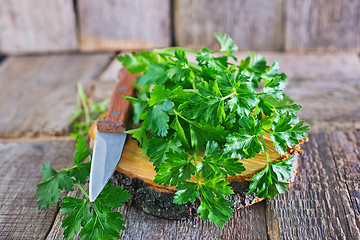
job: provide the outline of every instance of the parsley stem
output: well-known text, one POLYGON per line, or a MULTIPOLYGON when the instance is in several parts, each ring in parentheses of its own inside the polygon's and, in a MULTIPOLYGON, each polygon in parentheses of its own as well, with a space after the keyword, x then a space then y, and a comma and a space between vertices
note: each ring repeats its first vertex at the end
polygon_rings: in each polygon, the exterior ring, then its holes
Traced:
POLYGON ((80 189, 87 199, 94 210, 99 216, 100 214, 100 213, 97 208, 95 204, 94 203, 89 201, 89 196, 85 190, 80 184, 80 183, 75 184, 77 185, 79 189, 80 189))
POLYGON ((78 186, 78 187, 87 198, 89 199, 89 196, 85 190, 80 184, 80 183, 75 184, 78 186))
POLYGON ((265 154, 267 159, 267 163, 270 163, 271 162, 270 159, 267 149, 264 138, 263 139, 263 134, 259 133, 261 134, 259 134, 262 142, 262 144, 264 148, 265 154))
POLYGON ((80 82, 78 82, 77 85, 78 90, 78 94, 80 98, 84 111, 86 127, 90 127, 90 118, 89 111, 88 107, 87 98, 83 90, 82 86, 80 82))
POLYGON ((236 94, 236 91, 222 98, 221 99, 222 101, 236 94))
POLYGON ((197 183, 200 183, 200 178, 199 174, 197 170, 197 159, 196 150, 193 155, 195 168, 196 169, 195 173, 196 171, 197 183))
POLYGON ((262 130, 268 133, 269 133, 271 132, 265 129, 263 127, 262 130))
POLYGON ((196 54, 200 54, 201 52, 194 50, 186 48, 180 47, 168 47, 170 48, 158 49, 157 49, 152 50, 156 52, 167 51, 182 50, 188 52, 190 52, 196 54))

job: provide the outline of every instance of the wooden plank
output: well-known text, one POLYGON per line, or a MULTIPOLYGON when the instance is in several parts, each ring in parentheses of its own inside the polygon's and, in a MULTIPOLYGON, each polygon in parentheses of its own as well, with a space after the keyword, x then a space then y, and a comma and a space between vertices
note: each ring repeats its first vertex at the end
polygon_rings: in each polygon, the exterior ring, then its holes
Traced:
POLYGON ((81 82, 85 87, 90 84, 91 80, 99 75, 109 60, 108 54, 72 54, 68 55, 61 55, 26 57, 10 57, 3 62, 0 67, 0 82, 2 87, 0 89, 0 137, 7 137, 49 135, 61 135, 66 134, 68 127, 68 121, 72 113, 76 108, 76 94, 77 96, 76 82, 81 82))
POLYGON ((163 47, 171 45, 170 0, 155 0, 151 1, 141 0, 121 0, 117 1, 107 0, 102 1, 92 0, 87 1, 83 0, 79 0, 78 3, 80 34, 80 47, 82 51, 115 50, 138 50, 163 47))
POLYGON ((77 39, 77 34, 75 18, 75 14, 73 6, 73 0, 52 1, 44 0, 30 0, 19 2, 15 0, 2 0, 0 10, 0 32, 1 52, 9 54, 17 54, 39 52, 53 52, 73 50, 77 49, 78 44, 77 39))
POLYGON ((322 49, 351 49, 360 48, 360 26, 359 22, 360 14, 360 1, 354 0, 350 1, 346 0, 322 0, 318 1, 308 0, 298 0, 294 1, 286 1, 286 50, 322 49))
POLYGON ((41 172, 42 164, 48 161, 57 170, 70 165, 75 149, 75 141, 69 138, 57 138, 57 139, 23 141, 16 141, 0 142, 0 154, 1 158, 0 179, 0 239, 43 239, 52 226, 52 223, 58 211, 58 206, 54 205, 50 210, 38 210, 36 203, 36 185, 41 182, 41 172))
POLYGON ((326 133, 313 134, 309 136, 310 142, 305 145, 303 158, 300 162, 299 170, 296 181, 286 194, 277 196, 275 199, 268 201, 267 209, 267 220, 269 239, 360 239, 359 219, 357 209, 351 196, 359 196, 359 185, 358 172, 359 158, 353 154, 354 150, 353 144, 355 139, 358 143, 360 139, 351 132, 352 139, 347 137, 342 133, 326 133), (348 182, 353 182, 358 188, 349 188, 348 182), (347 175, 348 171, 354 173, 349 178, 347 175), (345 152, 349 154, 345 156, 345 152))
POLYGON ((184 46, 197 49, 207 46, 211 49, 216 49, 219 47, 217 41, 213 36, 214 32, 226 33, 230 35, 241 49, 249 50, 281 50, 283 47, 283 41, 284 37, 283 30, 283 0, 273 0, 269 1, 259 0, 226 0, 221 2, 212 0, 199 0, 195 1, 189 0, 174 0, 174 32, 176 45, 184 46))
MULTIPOLYGON (((266 238, 265 207, 265 202, 262 202, 247 208, 241 209, 234 213, 234 217, 230 219, 229 223, 224 226, 224 228, 220 228, 209 222, 205 222, 201 219, 175 220, 169 220, 152 216, 142 211, 131 206, 124 205, 119 211, 124 215, 126 230, 122 232, 122 239, 130 240, 135 239, 157 239, 161 240, 174 239, 207 239, 211 240, 222 239, 262 239, 266 238)), ((63 230, 61 226, 61 222, 65 215, 59 213, 54 222, 53 226, 48 235, 47 239, 58 239, 62 238, 63 230)), ((78 191, 76 194, 82 194, 78 191)))

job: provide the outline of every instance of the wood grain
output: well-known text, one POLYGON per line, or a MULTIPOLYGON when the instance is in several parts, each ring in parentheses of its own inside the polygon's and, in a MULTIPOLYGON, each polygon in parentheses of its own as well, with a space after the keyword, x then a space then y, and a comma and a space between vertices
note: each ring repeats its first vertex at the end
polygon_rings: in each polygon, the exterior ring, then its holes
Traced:
POLYGON ((58 206, 54 205, 51 209, 41 211, 37 209, 36 200, 36 185, 41 182, 41 170, 43 163, 49 161, 55 170, 59 170, 60 168, 70 166, 75 149, 75 141, 69 138, 61 138, 59 139, 53 139, 41 140, 0 142, 0 159, 1 163, 0 174, 0 239, 43 239, 51 227, 58 210, 58 206))
POLYGON ((203 47, 208 47, 211 49, 218 49, 218 45, 217 41, 213 36, 214 32, 226 33, 230 35, 239 47, 240 49, 251 50, 282 50, 284 41, 283 26, 283 0, 272 0, 268 1, 262 0, 225 0, 220 2, 212 0, 199 0, 195 1, 189 0, 174 0, 174 27, 175 41, 176 45, 199 49, 203 47))
POLYGON ((78 5, 80 33, 80 49, 84 51, 115 50, 137 50, 164 47, 169 46, 171 42, 170 9, 170 0, 154 0, 150 1, 142 0, 118 0, 120 1, 106 0, 101 1, 93 0, 79 0, 78 5))
POLYGON ((0 66, 0 133, 0 137, 34 136, 45 135, 62 135, 67 133, 69 119, 72 113, 76 108, 76 83, 81 82, 85 88, 89 85, 93 78, 96 78, 106 65, 109 59, 107 54, 71 54, 69 55, 36 56, 20 57, 8 57, 0 66))
MULTIPOLYGON (((249 239, 253 240, 266 238, 265 207, 265 202, 254 205, 250 208, 244 208, 234 212, 234 217, 230 219, 223 229, 209 222, 205 222, 201 219, 175 220, 169 220, 152 216, 142 211, 131 206, 125 205, 118 210, 124 215, 126 230, 122 232, 122 239, 128 240, 139 239, 149 240, 156 239, 162 240, 175 239, 192 239, 196 240, 207 239, 211 240, 224 239, 249 239)), ((61 226, 61 221, 65 216, 59 213, 56 218, 52 227, 46 239, 63 239, 63 230, 61 226)), ((76 191, 70 196, 81 195, 80 191, 76 191)), ((74 239, 80 239, 77 235, 74 239)))
POLYGON ((30 0, 19 2, 15 0, 2 0, 0 6, 0 32, 1 52, 8 54, 39 53, 40 52, 54 52, 74 50, 78 48, 77 33, 75 19, 75 12, 73 8, 73 0, 52 1, 42 0, 30 0))
POLYGON ((355 145, 359 143, 359 136, 358 132, 351 132, 347 133, 337 132, 332 133, 322 133, 310 135, 310 142, 305 145, 304 154, 299 166, 299 170, 296 181, 292 187, 286 194, 277 196, 275 199, 268 201, 266 212, 270 239, 359 239, 360 237, 358 210, 360 193, 359 188, 359 165, 360 163, 355 145))
POLYGON ((123 133, 128 130, 129 120, 131 120, 130 113, 132 104, 121 96, 133 96, 134 92, 134 86, 136 79, 139 75, 130 73, 123 67, 119 72, 118 77, 119 81, 118 82, 113 90, 110 101, 109 110, 107 114, 99 120, 97 122, 97 126, 98 130, 104 132, 123 133))
POLYGON ((321 0, 317 1, 309 0, 295 0, 291 1, 286 1, 286 50, 326 49, 360 49, 360 26, 359 22, 360 14, 360 1, 354 0, 321 0))

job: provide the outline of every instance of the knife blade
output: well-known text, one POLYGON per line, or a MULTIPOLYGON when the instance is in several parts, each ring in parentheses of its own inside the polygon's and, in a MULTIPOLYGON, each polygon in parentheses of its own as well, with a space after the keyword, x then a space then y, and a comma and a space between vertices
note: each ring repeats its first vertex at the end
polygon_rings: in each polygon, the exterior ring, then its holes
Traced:
POLYGON ((109 110, 107 114, 97 122, 97 127, 98 131, 95 137, 95 140, 91 165, 89 188, 89 196, 90 202, 94 202, 114 172, 120 160, 127 135, 125 132, 129 121, 129 114, 131 103, 122 97, 121 95, 132 96, 134 92, 134 88, 133 84, 138 76, 130 73, 124 68, 119 73, 119 81, 116 85, 112 93, 109 106, 109 110))

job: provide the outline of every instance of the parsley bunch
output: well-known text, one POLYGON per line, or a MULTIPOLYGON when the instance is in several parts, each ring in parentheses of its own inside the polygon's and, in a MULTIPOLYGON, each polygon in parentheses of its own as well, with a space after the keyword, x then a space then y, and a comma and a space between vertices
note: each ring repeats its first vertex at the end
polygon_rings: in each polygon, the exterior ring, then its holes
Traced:
POLYGON ((291 170, 291 159, 271 163, 263 135, 268 133, 276 149, 282 156, 288 149, 300 143, 298 139, 303 139, 309 130, 309 126, 304 126, 304 121, 298 121, 297 112, 301 108, 282 92, 286 84, 286 75, 279 72, 279 62, 276 61, 268 67, 263 56, 253 53, 244 60, 238 62, 234 54, 239 49, 230 36, 214 33, 220 44, 220 49, 212 52, 204 47, 201 52, 178 47, 156 49, 151 52, 134 53, 117 57, 131 73, 144 73, 137 78, 137 97, 124 97, 132 102, 134 111, 133 120, 134 124, 141 123, 141 127, 126 131, 139 141, 143 151, 153 163, 157 173, 154 183, 175 186, 178 190, 175 195, 174 202, 180 204, 199 199, 201 203, 197 211, 204 220, 209 220, 220 226, 224 225, 232 215, 231 203, 225 197, 234 193, 226 180, 230 176, 238 175, 245 170, 241 160, 251 158, 264 150, 267 158, 267 165, 265 169, 257 173, 251 178, 250 193, 256 193, 258 197, 271 198, 286 191, 291 170), (196 55, 196 63, 188 60, 187 52, 196 55), (229 63, 229 58, 238 63, 229 63))
POLYGON ((91 162, 84 162, 88 157, 90 152, 87 146, 87 142, 80 137, 76 145, 76 152, 74 156, 74 165, 68 168, 63 168, 58 172, 53 169, 48 162, 43 165, 42 172, 42 183, 37 185, 37 204, 39 209, 45 209, 50 208, 53 204, 58 202, 61 196, 60 190, 74 191, 74 186, 77 186, 86 198, 76 198, 68 196, 63 198, 60 208, 61 213, 69 213, 62 221, 62 227, 65 228, 64 235, 67 239, 71 239, 74 235, 80 231, 80 237, 84 239, 120 239, 120 230, 125 230, 123 218, 121 213, 112 209, 121 207, 122 203, 127 201, 132 197, 129 193, 118 186, 112 188, 110 183, 108 183, 97 198, 94 203, 89 202, 89 197, 82 185, 86 184, 90 172, 91 162))

